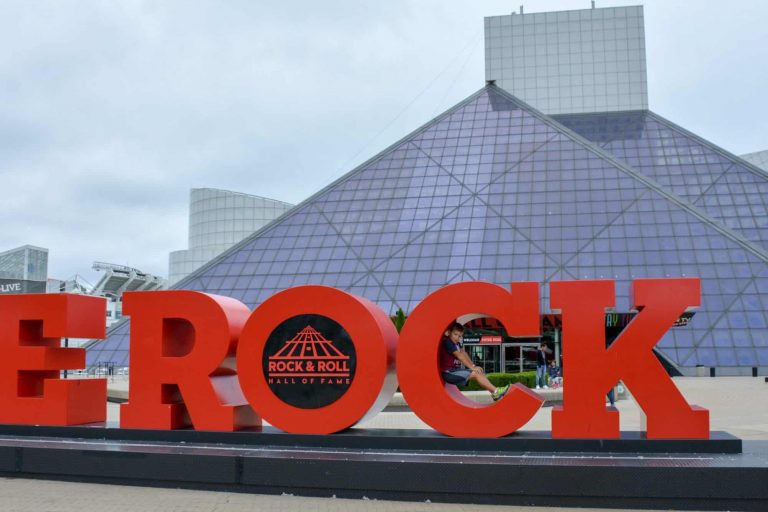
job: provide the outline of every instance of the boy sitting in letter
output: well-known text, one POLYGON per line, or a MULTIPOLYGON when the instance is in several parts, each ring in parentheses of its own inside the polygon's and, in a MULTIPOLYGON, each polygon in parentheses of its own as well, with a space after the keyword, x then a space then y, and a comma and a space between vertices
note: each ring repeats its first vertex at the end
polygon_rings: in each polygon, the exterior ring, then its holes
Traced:
POLYGON ((462 347, 461 342, 463 337, 464 327, 457 322, 453 322, 445 332, 439 350, 439 361, 442 378, 445 382, 459 386, 465 386, 469 380, 474 380, 484 389, 490 392, 494 402, 500 399, 509 391, 509 385, 497 388, 489 381, 481 367, 475 365, 462 347))

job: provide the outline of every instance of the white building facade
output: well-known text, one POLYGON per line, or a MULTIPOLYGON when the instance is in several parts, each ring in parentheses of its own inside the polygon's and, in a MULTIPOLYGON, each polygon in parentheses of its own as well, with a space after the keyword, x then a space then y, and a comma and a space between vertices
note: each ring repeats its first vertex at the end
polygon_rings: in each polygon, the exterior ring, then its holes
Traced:
POLYGON ((638 110, 648 109, 648 101, 643 11, 642 6, 623 7, 495 16, 485 18, 485 58, 486 80, 493 81, 499 86, 547 114, 581 113, 638 110))
POLYGON ((230 191, 210 188, 191 189, 190 203, 188 249, 170 252, 169 265, 169 283, 173 285, 224 251, 292 208, 291 204, 267 198, 230 191))
POLYGON ((768 172, 768 150, 756 152, 740 155, 741 158, 761 169, 768 172))
POLYGON ((25 245, 14 249, 0 252, 0 294, 37 293, 45 293, 46 289, 48 258, 48 249, 29 245, 25 245))

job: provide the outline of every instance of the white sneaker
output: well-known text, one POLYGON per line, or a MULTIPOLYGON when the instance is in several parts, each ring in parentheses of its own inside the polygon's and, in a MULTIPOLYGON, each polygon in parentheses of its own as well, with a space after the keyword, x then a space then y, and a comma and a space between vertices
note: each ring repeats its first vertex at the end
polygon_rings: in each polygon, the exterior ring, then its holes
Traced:
POLYGON ((549 389, 549 386, 545 385, 542 387, 545 389, 549 389))
POLYGON ((540 386, 537 385, 535 389, 541 389, 540 386))

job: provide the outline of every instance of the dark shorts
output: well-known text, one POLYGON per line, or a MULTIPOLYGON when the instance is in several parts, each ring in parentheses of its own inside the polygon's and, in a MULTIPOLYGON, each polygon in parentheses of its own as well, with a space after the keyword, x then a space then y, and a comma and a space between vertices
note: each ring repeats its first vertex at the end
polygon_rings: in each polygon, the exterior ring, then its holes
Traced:
POLYGON ((458 386, 463 386, 467 384, 471 375, 472 371, 468 369, 457 369, 455 370, 442 372, 442 377, 444 381, 450 384, 454 384, 458 386))

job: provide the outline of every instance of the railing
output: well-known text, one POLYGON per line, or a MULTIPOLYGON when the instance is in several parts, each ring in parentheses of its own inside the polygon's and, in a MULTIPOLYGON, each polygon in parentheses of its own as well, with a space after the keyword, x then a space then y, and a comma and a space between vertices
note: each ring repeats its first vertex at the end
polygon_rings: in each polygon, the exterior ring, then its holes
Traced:
POLYGON ((125 366, 118 366, 113 362, 100 362, 85 369, 77 370, 66 370, 62 371, 62 378, 107 378, 111 382, 118 380, 128 380, 129 368, 125 366))

